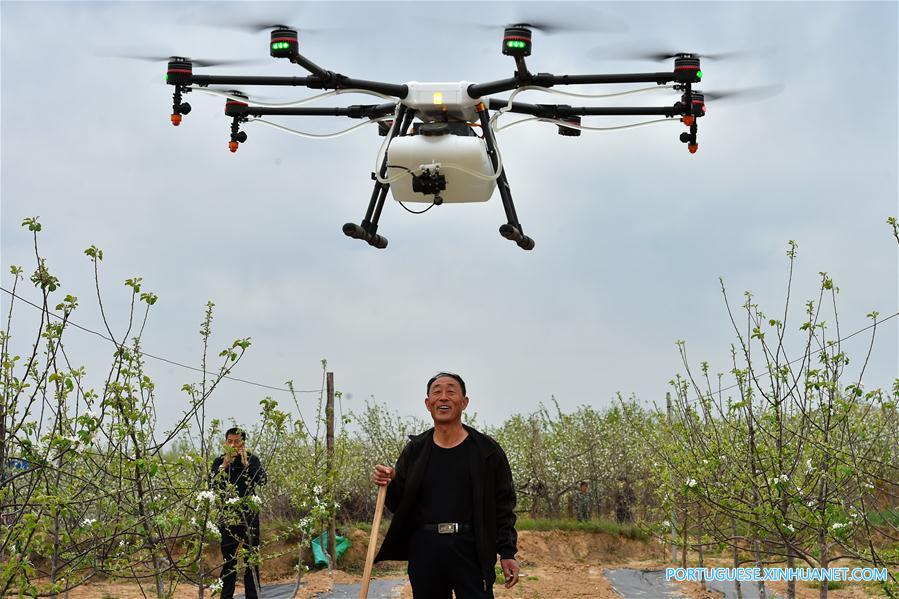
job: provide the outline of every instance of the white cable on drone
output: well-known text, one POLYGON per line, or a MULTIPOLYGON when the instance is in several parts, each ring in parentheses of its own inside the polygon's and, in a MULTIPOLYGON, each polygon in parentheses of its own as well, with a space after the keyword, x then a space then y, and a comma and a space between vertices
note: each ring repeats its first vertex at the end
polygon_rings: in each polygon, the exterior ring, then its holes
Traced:
POLYGON ((193 86, 188 89, 219 96, 236 101, 262 107, 276 108, 301 106, 327 97, 350 93, 359 93, 378 97, 383 99, 394 100, 394 97, 367 90, 355 89, 334 90, 304 99, 282 103, 264 102, 236 95, 232 93, 214 89, 193 86))
POLYGON ((317 134, 300 131, 259 118, 249 118, 247 122, 257 122, 304 138, 317 139, 331 139, 343 136, 361 127, 386 120, 390 120, 390 117, 381 117, 383 118, 374 119, 359 123, 347 129, 332 133, 324 134, 317 134))
MULTIPOLYGON (((392 129, 382 142, 376 155, 375 167, 373 172, 377 181, 383 184, 389 184, 407 175, 411 175, 413 171, 404 171, 391 177, 382 178, 380 174, 381 165, 384 164, 387 149, 391 140, 392 129)), ((398 118, 402 104, 398 102, 396 108, 393 118, 396 127, 403 124, 398 122, 398 118)))
POLYGON ((609 131, 633 128, 653 124, 666 122, 671 123, 681 123, 678 120, 666 118, 623 125, 606 127, 595 127, 580 125, 565 121, 540 117, 530 117, 521 119, 500 127, 496 127, 496 131, 502 131, 509 128, 523 123, 536 121, 553 123, 565 127, 589 131, 609 131))

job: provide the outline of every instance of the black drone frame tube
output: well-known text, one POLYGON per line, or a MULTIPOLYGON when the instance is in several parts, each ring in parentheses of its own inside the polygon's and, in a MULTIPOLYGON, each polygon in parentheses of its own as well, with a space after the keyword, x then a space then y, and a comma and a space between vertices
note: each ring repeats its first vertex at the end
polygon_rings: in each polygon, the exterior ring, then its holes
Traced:
POLYGON ((334 76, 317 77, 236 76, 214 75, 191 75, 183 84, 187 85, 191 84, 203 86, 212 85, 239 85, 282 86, 305 87, 311 89, 359 89, 396 97, 403 99, 408 95, 408 89, 406 85, 356 79, 330 74, 334 76))
POLYGON ((331 74, 327 70, 323 69, 313 62, 297 52, 290 57, 290 61, 299 65, 309 71, 315 76, 319 78, 323 78, 327 79, 331 74))
MULTIPOLYGON (((601 84, 642 83, 651 83, 664 84, 669 82, 675 80, 675 72, 658 72, 656 73, 616 74, 558 75, 551 75, 551 81, 553 85, 601 84)), ((541 84, 535 82, 536 86, 541 84)))
MULTIPOLYGON (((670 117, 686 114, 683 105, 679 103, 665 107, 576 107, 557 105, 540 105, 512 102, 511 108, 505 112, 536 116, 542 118, 561 118, 580 115, 589 116, 641 116, 658 115, 670 117)), ((489 103, 490 109, 495 110, 505 109, 508 105, 508 101, 500 99, 490 98, 489 103)))
POLYGON ((519 85, 518 79, 513 78, 496 81, 470 85, 467 90, 468 95, 473 99, 479 98, 493 94, 516 89, 519 85))
POLYGON ((232 116, 345 116, 351 118, 375 118, 392 114, 397 106, 393 103, 377 105, 354 105, 346 107, 269 107, 247 106, 230 106, 228 114, 232 116))
MULTIPOLYGON (((376 205, 381 198, 381 192, 385 191, 384 195, 386 196, 386 190, 390 185, 382 183, 376 179, 374 188, 367 211, 363 220, 363 226, 370 225, 376 205)), ((391 140, 403 133, 405 124, 408 107, 401 104, 391 129, 388 135, 391 140)), ((384 178, 387 172, 387 157, 386 152, 384 157, 378 168, 379 175, 384 178)))
POLYGON ((308 87, 310 83, 317 80, 312 77, 287 77, 265 76, 234 76, 212 75, 191 75, 185 83, 203 86, 210 85, 247 85, 308 87))
POLYGON ((399 98, 404 100, 408 94, 408 86, 403 84, 396 84, 372 81, 350 78, 339 78, 339 88, 357 88, 399 98))
POLYGON ((557 85, 598 84, 649 83, 665 84, 676 79, 674 72, 658 72, 656 73, 617 74, 555 75, 544 73, 539 73, 526 80, 518 77, 477 84, 470 85, 467 90, 468 95, 474 99, 506 91, 510 91, 526 85, 549 87, 557 85))
MULTIPOLYGON (((382 184, 379 193, 375 207, 372 223, 377 228, 381 214, 383 209, 389 188, 389 184, 382 184)), ((396 119, 402 121, 399 129, 394 137, 405 136, 408 129, 415 117, 415 110, 407 109, 404 115, 397 115, 404 117, 396 119)), ((386 154, 380 170, 382 178, 388 173, 387 167, 388 157, 386 154)))

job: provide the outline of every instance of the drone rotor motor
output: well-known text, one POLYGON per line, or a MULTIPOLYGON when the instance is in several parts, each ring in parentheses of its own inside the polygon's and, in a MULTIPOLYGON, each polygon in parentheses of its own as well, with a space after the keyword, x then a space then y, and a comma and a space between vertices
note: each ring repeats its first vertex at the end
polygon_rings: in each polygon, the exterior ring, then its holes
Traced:
POLYGON ((289 58, 298 54, 299 47, 297 30, 291 28, 283 25, 278 25, 271 31, 270 52, 271 56, 277 58, 289 58))
MULTIPOLYGON (((558 134, 564 136, 581 136, 581 130, 574 127, 569 127, 559 124, 561 125, 557 125, 558 129, 558 134)), ((566 123, 579 126, 581 123, 581 116, 570 116, 560 120, 566 123)))
POLYGON ((502 50, 502 54, 512 56, 518 58, 523 58, 531 55, 532 43, 532 30, 525 24, 519 24, 507 27, 504 32, 502 50))
POLYGON ((701 69, 700 58, 697 54, 682 53, 675 56, 674 67, 674 72, 676 76, 676 80, 680 83, 699 83, 703 75, 701 69))

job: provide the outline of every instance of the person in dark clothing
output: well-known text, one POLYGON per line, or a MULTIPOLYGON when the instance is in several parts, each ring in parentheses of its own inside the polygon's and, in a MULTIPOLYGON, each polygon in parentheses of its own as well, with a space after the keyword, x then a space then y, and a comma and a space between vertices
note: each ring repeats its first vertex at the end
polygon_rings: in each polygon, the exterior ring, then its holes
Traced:
POLYGON ((259 500, 255 493, 256 486, 267 483, 267 475, 258 457, 247 450, 245 446, 246 434, 241 428, 231 428, 226 433, 226 452, 212 462, 210 477, 210 487, 218 491, 222 507, 219 529, 221 536, 221 550, 223 561, 221 576, 222 584, 221 599, 233 599, 237 575, 236 569, 238 552, 241 547, 246 551, 244 577, 245 595, 247 599, 258 599, 259 578, 258 551, 260 535, 259 500))
POLYGON ((434 422, 434 428, 410 437, 394 468, 379 464, 375 467, 374 480, 377 485, 387 485, 386 504, 394 516, 375 560, 408 560, 408 571, 414 597, 421 599, 450 599, 454 590, 457 599, 492 599, 496 560, 499 555, 507 589, 518 583, 516 516, 514 512, 516 500, 511 471, 506 455, 496 441, 461 422, 461 417, 469 402, 462 377, 455 374, 442 372, 429 379, 425 404, 434 422))
POLYGON ((588 481, 582 480, 579 484, 579 490, 575 497, 576 519, 580 522, 585 522, 590 520, 591 516, 590 517, 592 499, 589 492, 588 485, 588 481))

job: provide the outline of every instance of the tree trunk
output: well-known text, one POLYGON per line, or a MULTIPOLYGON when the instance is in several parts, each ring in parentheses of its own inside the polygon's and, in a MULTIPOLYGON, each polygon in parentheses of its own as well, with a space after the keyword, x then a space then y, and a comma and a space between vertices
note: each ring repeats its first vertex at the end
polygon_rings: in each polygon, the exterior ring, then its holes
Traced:
MULTIPOLYGON (((760 571, 763 567, 761 552, 761 547, 759 539, 755 539, 754 544, 756 560, 756 566, 760 571)), ((766 589, 764 579, 757 581, 757 585, 759 597, 759 599, 766 599, 766 589)))
MULTIPOLYGON (((732 536, 733 558, 733 567, 735 570, 740 567, 739 554, 739 548, 737 544, 737 531, 736 518, 731 518, 732 528, 732 536)), ((736 599, 743 599, 741 584, 741 581, 737 579, 734 582, 735 591, 736 595, 736 599)))

